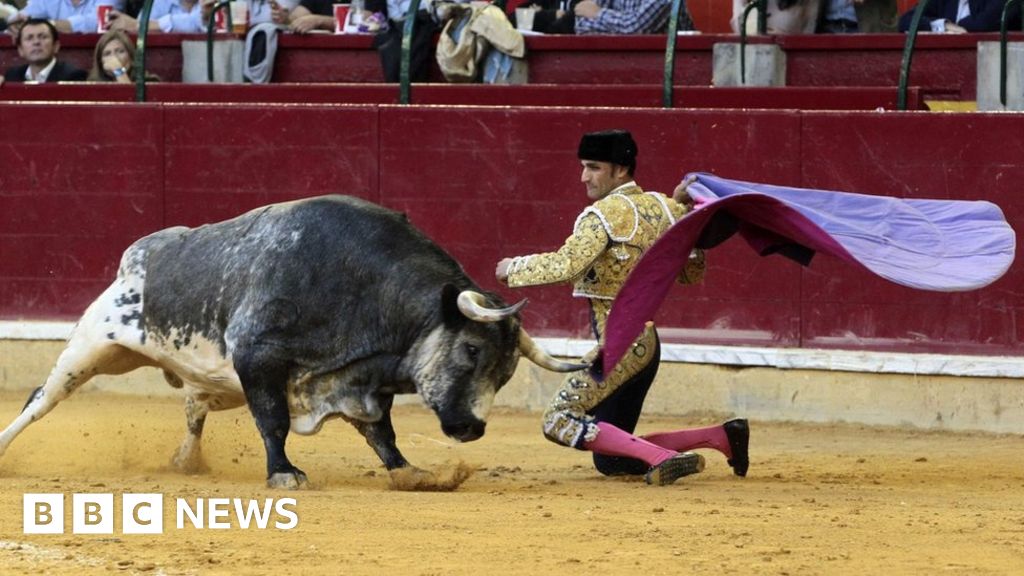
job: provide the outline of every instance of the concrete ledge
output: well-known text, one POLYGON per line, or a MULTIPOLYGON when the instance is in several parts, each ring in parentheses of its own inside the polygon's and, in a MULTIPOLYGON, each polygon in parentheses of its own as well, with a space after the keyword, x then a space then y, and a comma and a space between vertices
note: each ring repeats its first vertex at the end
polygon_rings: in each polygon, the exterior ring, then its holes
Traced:
MULTIPOLYGON (((681 426, 696 419, 741 417, 764 421, 843 422, 877 425, 909 426, 926 429, 1024 434, 1024 382, 1019 380, 1024 362, 1015 358, 868 353, 832 350, 804 350, 665 345, 662 368, 645 404, 645 413, 679 416, 681 426)), ((0 323, 0 389, 28 391, 43 383, 61 350, 72 323, 0 323)), ((496 404, 542 412, 558 388, 563 377, 523 361, 509 384, 497 395, 496 404)), ((181 396, 181 392, 166 385, 159 370, 143 369, 121 376, 96 377, 87 388, 124 393, 181 396)), ((591 348, 591 343, 579 340, 540 338, 540 342, 551 354, 576 358, 591 348)), ((416 396, 405 396, 399 403, 419 403, 416 396)))
MULTIPOLYGON (((1006 378, 1024 378, 1024 359, 1015 357, 924 354, 862 351, 725 346, 710 346, 686 344, 663 344, 662 356, 664 361, 746 367, 752 367, 920 375, 937 375, 1006 378)), ((0 321, 0 340, 66 340, 75 324, 68 322, 22 322, 0 321)), ((581 357, 594 345, 588 340, 557 338, 535 338, 548 353, 562 357, 581 357)))

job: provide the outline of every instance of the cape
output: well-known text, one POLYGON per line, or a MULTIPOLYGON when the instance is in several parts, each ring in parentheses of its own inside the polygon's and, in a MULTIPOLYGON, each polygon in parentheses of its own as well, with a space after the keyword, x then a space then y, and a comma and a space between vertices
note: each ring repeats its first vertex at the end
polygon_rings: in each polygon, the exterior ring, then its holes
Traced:
POLYGON ((639 261, 615 299, 606 327, 604 347, 599 365, 610 371, 658 310, 694 248, 710 249, 737 233, 761 256, 778 253, 807 266, 817 252, 826 253, 892 282, 912 288, 935 291, 966 291, 983 287, 1002 277, 1014 260, 1015 234, 998 206, 986 201, 908 199, 843 192, 786 187, 724 179, 705 173, 687 174, 687 192, 700 205, 667 230, 639 261))

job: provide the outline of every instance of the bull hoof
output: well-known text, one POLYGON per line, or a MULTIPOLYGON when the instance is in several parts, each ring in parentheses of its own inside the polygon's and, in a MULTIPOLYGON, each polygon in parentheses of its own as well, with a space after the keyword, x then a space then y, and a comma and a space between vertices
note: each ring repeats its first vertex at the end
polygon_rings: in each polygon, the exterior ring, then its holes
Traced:
POLYGON ((171 466, 180 473, 192 475, 209 473, 210 469, 203 459, 201 453, 194 451, 186 452, 179 449, 171 459, 171 466))
POLYGON ((267 479, 267 487, 274 489, 296 490, 308 487, 308 480, 306 475, 301 471, 296 469, 294 472, 279 472, 274 474, 267 479))

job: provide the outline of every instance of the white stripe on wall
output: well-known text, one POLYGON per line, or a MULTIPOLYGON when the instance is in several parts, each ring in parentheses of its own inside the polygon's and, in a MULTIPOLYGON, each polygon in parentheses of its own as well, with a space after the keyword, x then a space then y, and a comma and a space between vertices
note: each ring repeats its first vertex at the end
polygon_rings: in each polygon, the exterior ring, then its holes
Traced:
MULTIPOLYGON (((1024 358, 1001 356, 981 356, 838 350, 673 344, 662 344, 662 360, 674 362, 774 368, 879 373, 1013 378, 1024 378, 1024 358)), ((66 340, 74 324, 69 322, 32 322, 0 321, 0 340, 66 340)), ((563 357, 580 357, 593 347, 593 341, 565 338, 534 338, 550 354, 563 357)))

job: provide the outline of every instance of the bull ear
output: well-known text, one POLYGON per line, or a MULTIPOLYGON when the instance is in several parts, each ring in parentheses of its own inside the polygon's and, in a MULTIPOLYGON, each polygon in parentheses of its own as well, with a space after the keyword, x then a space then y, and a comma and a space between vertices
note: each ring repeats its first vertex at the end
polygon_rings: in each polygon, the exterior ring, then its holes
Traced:
POLYGON ((468 320, 458 307, 458 297, 461 291, 452 284, 445 284, 442 289, 441 294, 441 310, 443 323, 448 330, 459 330, 468 320))

